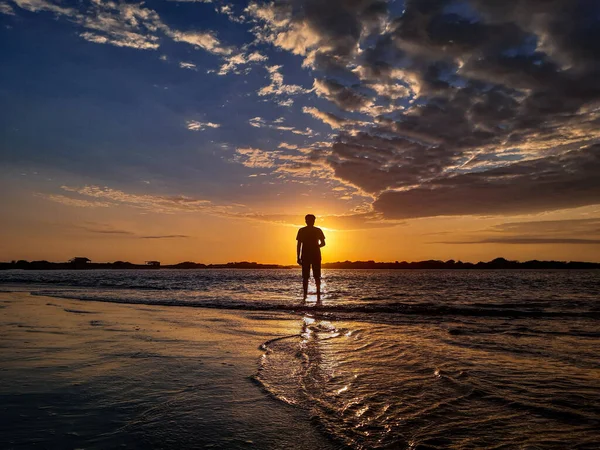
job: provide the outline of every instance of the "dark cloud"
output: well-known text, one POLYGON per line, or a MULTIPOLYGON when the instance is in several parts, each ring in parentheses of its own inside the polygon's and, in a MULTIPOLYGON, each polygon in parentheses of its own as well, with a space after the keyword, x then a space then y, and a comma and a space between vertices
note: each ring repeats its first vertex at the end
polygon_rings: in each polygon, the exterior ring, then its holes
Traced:
POLYGON ((81 225, 69 225, 73 228, 83 230, 90 233, 99 234, 130 236, 140 239, 165 239, 188 238, 191 236, 177 234, 167 235, 139 235, 132 231, 115 228, 108 224, 97 223, 93 222, 88 222, 81 225))
POLYGON ((122 235, 128 236, 136 234, 127 230, 117 229, 111 226, 106 224, 102 224, 90 222, 82 225, 71 225, 71 227, 78 229, 83 230, 90 233, 99 234, 122 235))
POLYGON ((517 163, 504 167, 443 178, 423 184, 417 188, 401 191, 384 191, 374 203, 375 210, 390 218, 401 219, 420 217, 455 215, 526 213, 590 205, 600 202, 600 145, 596 144, 580 151, 573 151, 566 154, 517 163))
POLYGON ((492 228, 492 231, 503 233, 514 233, 521 234, 528 233, 550 235, 555 235, 568 233, 573 236, 582 236, 587 237, 595 235, 600 236, 600 216, 599 218, 579 219, 555 220, 537 221, 515 222, 503 223, 492 228))
MULTIPOLYGON (((600 217, 596 218, 561 220, 546 220, 503 223, 490 228, 474 232, 474 236, 441 242, 445 244, 518 244, 532 245, 539 244, 600 244, 600 217)), ((437 234, 451 234, 442 232, 437 234)))
POLYGON ((597 107, 600 97, 600 3, 588 0, 535 0, 495 1, 405 0, 403 11, 396 14, 392 4, 355 0, 320 2, 313 0, 297 0, 285 3, 261 4, 278 19, 270 19, 268 13, 260 16, 263 26, 271 32, 269 42, 305 57, 305 64, 315 69, 315 92, 338 107, 337 123, 353 120, 358 129, 344 129, 334 140, 327 161, 338 177, 376 196, 374 208, 385 217, 396 219, 446 215, 531 213, 600 203, 599 159, 600 117, 597 107))
POLYGON ((331 101, 342 110, 351 111, 358 111, 369 105, 370 101, 369 98, 359 92, 352 87, 346 86, 332 79, 319 79, 315 81, 314 87, 317 93, 331 101))
POLYGON ((426 147, 405 138, 387 138, 367 133, 360 133, 354 136, 343 135, 332 147, 332 151, 329 161, 337 176, 353 183, 370 192, 381 191, 389 187, 400 187, 414 185, 439 174, 450 161, 452 154, 443 147, 426 147))
POLYGON ((191 236, 183 235, 152 235, 150 236, 140 236, 141 239, 173 239, 188 238, 191 236))
POLYGON ((439 242, 445 244, 506 244, 525 245, 554 244, 566 244, 570 245, 575 244, 597 245, 600 244, 600 239, 563 238, 549 238, 511 237, 509 238, 492 238, 473 241, 451 241, 439 242))

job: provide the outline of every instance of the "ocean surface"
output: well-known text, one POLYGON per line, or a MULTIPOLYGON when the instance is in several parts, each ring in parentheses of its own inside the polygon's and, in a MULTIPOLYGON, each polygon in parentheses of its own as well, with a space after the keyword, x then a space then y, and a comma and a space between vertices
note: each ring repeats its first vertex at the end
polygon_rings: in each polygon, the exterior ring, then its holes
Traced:
POLYGON ((262 343, 262 355, 256 362, 256 371, 247 374, 255 380, 258 390, 307 414, 313 423, 337 445, 357 448, 441 449, 512 448, 600 449, 600 271, 324 270, 322 306, 316 307, 313 285, 307 302, 302 302, 300 270, 160 270, 136 271, 0 271, 0 291, 28 291, 38 295, 93 301, 169 306, 201 307, 260 312, 262 321, 279 320, 284 313, 297 317, 297 329, 262 343))

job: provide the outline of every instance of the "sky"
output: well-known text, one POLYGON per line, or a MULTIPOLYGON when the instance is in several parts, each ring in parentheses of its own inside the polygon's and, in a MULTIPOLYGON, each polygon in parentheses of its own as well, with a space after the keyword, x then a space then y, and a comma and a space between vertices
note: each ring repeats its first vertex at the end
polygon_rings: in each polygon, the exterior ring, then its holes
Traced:
POLYGON ((351 260, 406 261, 430 259, 476 261, 502 257, 521 260, 540 259, 600 261, 600 3, 595 0, 409 0, 165 1, 127 2, 96 0, 0 0, 0 261, 18 259, 64 261, 79 255, 98 261, 226 262, 237 261, 290 264, 295 263, 295 237, 306 213, 314 213, 326 236, 325 261, 351 260))

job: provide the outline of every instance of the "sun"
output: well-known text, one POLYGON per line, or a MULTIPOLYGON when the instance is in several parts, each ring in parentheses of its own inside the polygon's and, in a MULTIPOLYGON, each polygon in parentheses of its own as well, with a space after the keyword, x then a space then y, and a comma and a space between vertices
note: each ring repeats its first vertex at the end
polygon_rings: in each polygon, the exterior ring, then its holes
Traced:
POLYGON ((323 227, 319 227, 322 229, 325 236, 326 246, 321 249, 322 255, 322 259, 327 262, 337 261, 339 259, 336 259, 342 244, 343 239, 342 234, 339 230, 323 227))

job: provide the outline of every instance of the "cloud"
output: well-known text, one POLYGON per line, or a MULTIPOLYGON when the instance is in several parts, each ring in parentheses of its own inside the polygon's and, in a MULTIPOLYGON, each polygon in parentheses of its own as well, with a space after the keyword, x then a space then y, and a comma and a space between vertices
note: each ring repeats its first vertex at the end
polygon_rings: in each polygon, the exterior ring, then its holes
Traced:
POLYGON ((58 194, 36 194, 39 196, 46 199, 69 206, 78 207, 90 208, 101 207, 108 207, 113 205, 107 202, 85 200, 68 197, 64 195, 58 194))
POLYGON ((256 128, 260 128, 268 126, 265 120, 265 119, 262 118, 258 116, 253 118, 252 118, 248 121, 250 125, 256 128))
POLYGON ((70 227, 88 232, 93 234, 110 235, 132 237, 139 239, 165 239, 188 238, 191 236, 179 234, 151 235, 138 235, 132 231, 114 228, 113 226, 106 224, 91 222, 87 222, 83 225, 69 225, 70 227))
POLYGON ((294 144, 290 144, 283 142, 282 142, 277 146, 280 148, 291 150, 295 150, 298 149, 298 146, 294 144))
POLYGON ((156 12, 139 4, 119 3, 97 0, 92 2, 89 8, 83 13, 67 14, 89 31, 84 32, 79 35, 90 42, 102 44, 110 44, 115 46, 149 50, 156 50, 159 46, 159 40, 158 31, 165 28, 156 12))
POLYGON ((192 70, 196 70, 196 65, 192 63, 182 61, 182 62, 179 63, 180 68, 182 68, 192 70))
POLYGON ((303 112, 310 115, 315 118, 327 124, 334 129, 341 128, 350 122, 337 116, 333 114, 321 111, 316 108, 312 107, 303 107, 303 112))
MULTIPOLYGON (((307 127, 307 128, 303 130, 295 129, 290 129, 292 132, 292 133, 305 136, 311 136, 311 137, 316 135, 318 134, 311 129, 307 127)), ((287 129, 289 128, 283 128, 279 127, 279 129, 287 129)))
MULTIPOLYGON (((317 100, 318 105, 305 104, 303 111, 335 130, 306 161, 287 161, 273 156, 274 169, 281 174, 322 174, 373 195, 375 210, 387 218, 408 218, 447 215, 508 214, 538 212, 600 203, 594 172, 598 166, 600 80, 600 3, 566 0, 493 2, 481 0, 439 1, 405 0, 402 4, 377 0, 337 0, 251 1, 244 12, 256 40, 238 49, 224 42, 213 30, 174 30, 152 9, 141 4, 95 0, 90 3, 59 3, 46 0, 13 0, 13 9, 49 13, 78 24, 80 36, 92 42, 148 50, 155 49, 166 40, 174 40, 211 53, 219 60, 218 74, 245 73, 251 65, 266 61, 264 43, 297 56, 281 60, 300 60, 313 80, 309 88, 284 82, 284 67, 267 65, 269 84, 260 88, 258 96, 287 108, 303 93, 302 100, 317 100)), ((252 119, 251 125, 308 136, 317 135, 310 129, 298 129, 286 124, 252 119)), ((230 17, 237 5, 217 4, 218 11, 230 17)), ((197 131, 211 126, 197 121, 197 131)))
POLYGON ((326 178, 327 175, 331 176, 331 169, 322 161, 310 154, 305 153, 304 149, 292 148, 286 145, 278 147, 289 151, 277 150, 267 151, 254 148, 237 148, 235 161, 247 167, 252 168, 271 169, 271 173, 278 175, 279 178, 286 178, 290 177, 296 181, 308 178, 326 178))
POLYGON ((75 9, 63 7, 54 3, 50 1, 44 0, 12 0, 18 7, 26 10, 32 12, 36 12, 45 11, 52 12, 59 15, 65 15, 69 16, 77 14, 75 9))
MULTIPOLYGON (((269 215, 250 211, 243 205, 236 204, 226 205, 218 205, 208 200, 179 195, 170 196, 166 195, 137 194, 107 187, 90 185, 81 187, 61 186, 61 189, 69 194, 83 198, 70 197, 60 194, 56 195, 36 194, 43 198, 77 207, 108 207, 127 206, 148 212, 165 214, 184 213, 202 213, 234 219, 251 220, 292 225, 303 224, 303 215, 269 215)), ((310 160, 309 156, 300 152, 293 154, 285 154, 279 151, 269 152, 251 149, 237 149, 237 154, 244 161, 239 161, 248 167, 279 169, 286 168, 292 171, 295 165, 307 164, 310 160)), ((399 225, 403 222, 386 220, 378 213, 370 212, 360 212, 342 215, 332 215, 319 217, 319 225, 334 229, 347 230, 390 227, 399 225)), ((180 234, 141 235, 132 231, 115 228, 111 225, 93 222, 85 222, 70 226, 93 234, 111 235, 145 239, 165 239, 188 238, 191 236, 180 234)), ((318 163, 312 165, 312 170, 320 170, 318 163)))
MULTIPOLYGON (((138 194, 128 193, 120 190, 92 185, 81 187, 60 186, 64 191, 84 197, 99 199, 107 203, 106 206, 128 206, 155 213, 165 213, 170 214, 180 212, 186 212, 190 213, 201 212, 212 214, 224 214, 233 213, 236 208, 232 205, 216 205, 210 201, 205 199, 199 199, 181 195, 172 196, 160 195, 138 194)), ((85 200, 80 205, 78 199, 68 198, 76 201, 72 206, 87 206, 86 203, 93 203, 93 201, 85 200)))
POLYGON ((246 167, 255 168, 271 168, 275 166, 276 152, 267 152, 259 149, 251 148, 239 148, 235 150, 238 157, 238 161, 246 167))
POLYGON ((542 237, 538 238, 522 237, 511 237, 509 238, 491 238, 472 241, 451 241, 439 242, 445 244, 497 244, 520 245, 563 245, 561 244, 568 245, 578 244, 585 245, 596 245, 600 244, 600 239, 565 238, 546 238, 542 237))
POLYGON ((521 234, 526 233, 531 234, 558 235, 570 234, 576 236, 585 236, 596 235, 600 236, 600 217, 596 218, 576 219, 554 220, 545 220, 518 222, 509 222, 494 226, 490 231, 502 233, 514 233, 521 234))
POLYGON ((291 98, 287 98, 289 99, 284 99, 276 100, 276 102, 279 106, 284 107, 289 107, 293 105, 294 104, 294 100, 291 98))
POLYGON ((69 225, 74 228, 83 230, 90 233, 97 234, 122 235, 136 235, 131 231, 113 228, 111 225, 97 223, 93 222, 88 222, 84 225, 69 225))
POLYGON ((144 236, 140 236, 141 239, 185 239, 191 237, 187 235, 180 235, 176 234, 174 235, 156 235, 144 236))
POLYGON ((210 31, 185 31, 187 32, 173 30, 169 30, 168 35, 174 40, 178 42, 183 42, 217 55, 230 55, 233 51, 232 47, 225 46, 221 43, 214 33, 210 31))
POLYGON ((252 127, 259 128, 267 128, 274 129, 282 131, 287 131, 291 132, 295 134, 307 136, 315 136, 319 134, 307 127, 304 131, 291 126, 281 125, 282 121, 281 118, 275 120, 270 122, 258 116, 249 120, 248 122, 252 127))
POLYGON ((15 13, 13 9, 9 4, 4 2, 0 2, 0 14, 11 15, 15 15, 15 13))
POLYGON ((258 96, 265 96, 269 95, 278 96, 291 96, 309 92, 310 91, 298 85, 286 85, 283 81, 283 75, 279 72, 282 66, 278 65, 266 66, 271 82, 269 85, 265 86, 258 91, 258 96))
POLYGON ((575 150, 566 154, 517 163, 504 167, 442 178, 424 183, 417 187, 399 191, 384 191, 374 203, 375 210, 390 218, 407 218, 452 215, 490 215, 540 212, 555 209, 572 208, 600 203, 600 153, 600 143, 580 150, 575 150))
POLYGON ((253 63, 265 62, 268 58, 264 55, 257 51, 250 53, 240 53, 232 55, 233 56, 224 57, 224 62, 221 66, 218 75, 225 75, 229 73, 240 74, 239 66, 244 66, 253 63))
POLYGON ((332 79, 316 79, 314 82, 314 89, 318 96, 324 97, 334 103, 339 108, 342 110, 351 111, 366 111, 372 106, 373 102, 369 97, 359 92, 354 87, 342 85, 343 84, 332 79))
POLYGON ((331 143, 327 161, 337 178, 376 196, 374 208, 388 218, 408 218, 447 215, 508 214, 538 212, 600 203, 597 178, 599 132, 600 74, 600 3, 559 0, 549 2, 467 0, 461 5, 449 0, 430 2, 407 0, 401 13, 387 3, 375 0, 333 0, 326 2, 299 0, 292 2, 251 2, 245 12, 254 22, 253 32, 258 40, 302 57, 304 66, 312 69, 314 94, 330 102, 335 112, 324 113, 321 108, 305 107, 303 111, 340 131, 331 143), (360 131, 350 129, 353 121, 360 126, 360 131))
POLYGON ((161 37, 166 36, 177 42, 182 42, 204 50, 219 56, 226 56, 232 54, 234 49, 221 43, 214 32, 209 30, 200 30, 184 31, 173 29, 164 23, 157 12, 149 8, 144 7, 142 3, 125 3, 111 1, 93 0, 87 4, 82 4, 75 8, 64 7, 48 0, 13 0, 18 7, 33 12, 49 11, 64 17, 86 29, 78 35, 88 41, 99 44, 109 44, 117 46, 148 50, 156 50, 160 45, 161 37))
POLYGON ((544 220, 513 222, 503 223, 483 230, 472 232, 476 236, 441 242, 445 244, 513 244, 517 245, 556 244, 600 244, 600 217, 596 218, 555 220, 544 220))
POLYGON ((188 120, 186 123, 188 130, 195 131, 202 131, 207 129, 208 128, 218 128, 222 125, 216 123, 208 122, 201 122, 194 120, 188 120))

